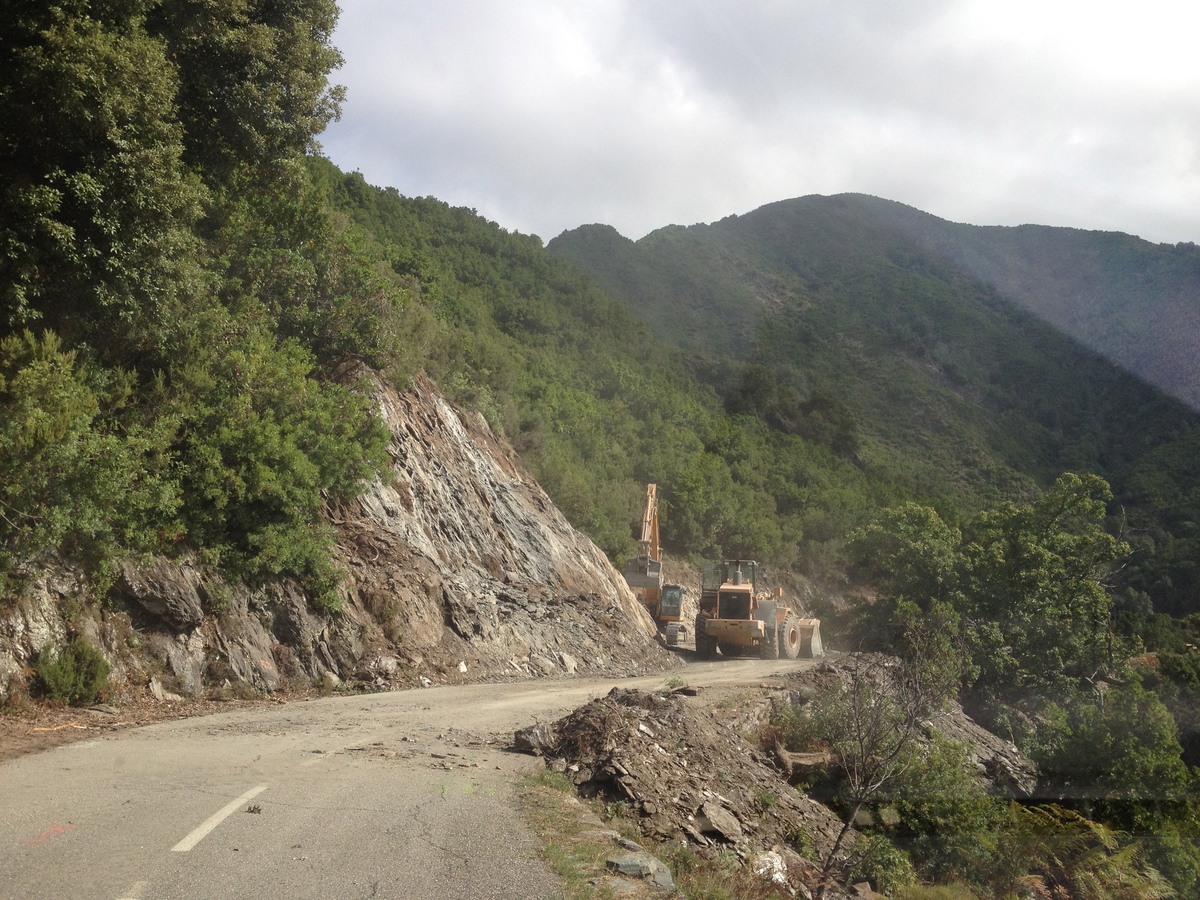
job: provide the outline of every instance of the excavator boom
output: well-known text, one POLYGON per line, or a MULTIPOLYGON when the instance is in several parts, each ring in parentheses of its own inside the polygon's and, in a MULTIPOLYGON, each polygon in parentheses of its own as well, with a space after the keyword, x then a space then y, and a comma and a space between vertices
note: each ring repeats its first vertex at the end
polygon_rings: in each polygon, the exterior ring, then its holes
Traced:
POLYGON ((656 603, 663 584, 661 550, 659 539, 657 484, 648 484, 647 492, 638 545, 638 555, 627 562, 625 572, 625 579, 632 589, 642 591, 642 599, 649 604, 656 603), (652 596, 646 596, 649 591, 655 592, 652 596))

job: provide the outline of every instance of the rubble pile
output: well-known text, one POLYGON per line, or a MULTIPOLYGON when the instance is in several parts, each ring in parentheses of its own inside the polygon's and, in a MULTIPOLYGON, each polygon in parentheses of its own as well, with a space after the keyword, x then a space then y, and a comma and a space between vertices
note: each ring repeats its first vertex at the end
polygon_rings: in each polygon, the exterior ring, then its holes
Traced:
POLYGON ((694 851, 710 857, 720 848, 730 848, 749 863, 772 851, 783 858, 799 880, 811 880, 817 868, 800 857, 792 847, 798 837, 821 856, 832 846, 841 824, 829 810, 788 785, 770 757, 741 738, 739 734, 677 692, 651 693, 615 688, 608 695, 587 704, 550 726, 538 725, 518 732, 517 745, 547 757, 548 766, 569 776, 581 794, 625 802, 627 813, 637 819, 643 835, 661 841, 685 841, 694 851))

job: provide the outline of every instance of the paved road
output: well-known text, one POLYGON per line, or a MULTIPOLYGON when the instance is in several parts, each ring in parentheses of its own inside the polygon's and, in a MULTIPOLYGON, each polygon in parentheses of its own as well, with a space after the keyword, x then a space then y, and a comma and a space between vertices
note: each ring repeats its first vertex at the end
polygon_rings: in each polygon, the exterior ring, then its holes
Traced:
MULTIPOLYGON (((449 687, 299 702, 171 722, 62 747, 0 764, 0 900, 201 900, 300 900, 533 898, 553 896, 557 882, 537 856, 538 844, 516 813, 514 780, 541 763, 501 749, 492 739, 536 720, 551 721, 616 684, 646 688, 663 685, 664 675, 636 679, 582 679, 449 687)), ((732 660, 691 664, 678 672, 693 685, 749 682, 803 663, 732 660)))

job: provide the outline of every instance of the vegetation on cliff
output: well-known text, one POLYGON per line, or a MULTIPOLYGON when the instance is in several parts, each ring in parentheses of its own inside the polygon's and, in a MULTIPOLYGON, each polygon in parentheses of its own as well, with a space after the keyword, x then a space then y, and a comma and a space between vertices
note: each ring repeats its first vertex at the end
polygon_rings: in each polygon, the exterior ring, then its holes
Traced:
POLYGON ((9 2, 1 13, 0 116, 12 126, 0 139, 0 464, 0 577, 21 561, 52 547, 86 560, 102 587, 120 556, 167 550, 178 541, 201 549, 209 559, 244 575, 294 574, 306 579, 319 603, 335 603, 329 540, 318 514, 325 498, 352 495, 383 467, 383 435, 363 395, 332 378, 340 362, 355 355, 384 364, 394 342, 387 326, 406 302, 402 290, 335 229, 309 187, 303 160, 316 135, 336 112, 338 97, 325 80, 340 58, 329 43, 337 8, 327 0, 286 4, 74 0, 60 4, 9 2))

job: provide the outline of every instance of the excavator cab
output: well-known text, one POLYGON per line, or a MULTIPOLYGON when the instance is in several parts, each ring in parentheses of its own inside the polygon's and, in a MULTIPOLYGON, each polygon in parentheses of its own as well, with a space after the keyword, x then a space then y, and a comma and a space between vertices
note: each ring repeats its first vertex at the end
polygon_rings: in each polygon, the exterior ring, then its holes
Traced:
POLYGON ((679 585, 663 585, 658 614, 665 619, 678 619, 682 618, 683 598, 683 588, 679 585))

